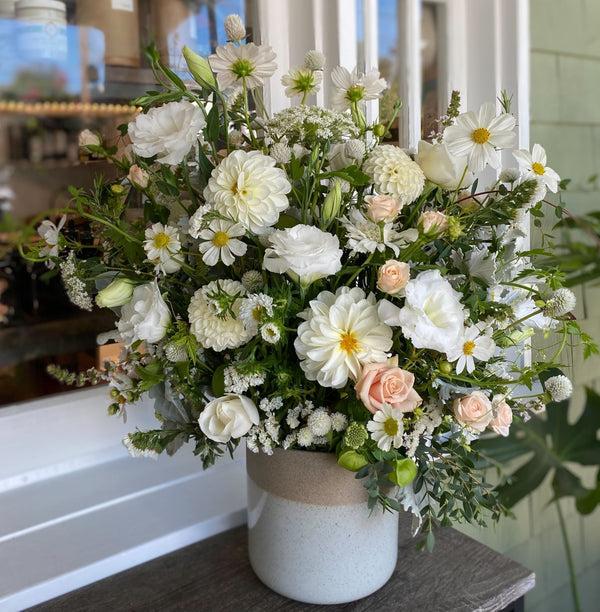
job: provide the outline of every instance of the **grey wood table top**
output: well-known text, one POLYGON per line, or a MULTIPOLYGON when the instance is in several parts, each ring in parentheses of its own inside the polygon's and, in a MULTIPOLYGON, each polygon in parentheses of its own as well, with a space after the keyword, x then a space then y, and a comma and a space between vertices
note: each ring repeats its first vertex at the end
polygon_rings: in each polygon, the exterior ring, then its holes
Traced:
POLYGON ((461 612, 502 610, 521 597, 534 586, 535 576, 530 570, 451 528, 438 532, 434 553, 416 551, 414 540, 405 540, 400 544, 398 566, 388 584, 369 597, 350 604, 335 606, 310 606, 289 600, 271 591, 256 578, 248 562, 246 550, 247 540, 246 527, 239 527, 141 565, 38 606, 36 610, 59 611, 95 611, 112 612, 124 610, 197 611, 273 611, 324 610, 335 612, 339 610, 356 611, 461 612))

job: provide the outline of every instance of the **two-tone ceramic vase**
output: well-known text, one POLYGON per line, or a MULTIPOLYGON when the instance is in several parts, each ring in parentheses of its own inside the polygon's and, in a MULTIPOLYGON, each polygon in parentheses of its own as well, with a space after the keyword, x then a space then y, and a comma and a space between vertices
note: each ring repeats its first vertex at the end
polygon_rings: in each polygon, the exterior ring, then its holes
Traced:
POLYGON ((398 547, 398 515, 393 512, 384 512, 377 508, 372 512, 367 508, 367 494, 362 482, 338 465, 334 454, 315 452, 276 449, 272 455, 247 452, 249 555, 252 568, 263 583, 280 594, 305 603, 334 604, 353 601, 373 593, 388 581, 396 566, 398 547))

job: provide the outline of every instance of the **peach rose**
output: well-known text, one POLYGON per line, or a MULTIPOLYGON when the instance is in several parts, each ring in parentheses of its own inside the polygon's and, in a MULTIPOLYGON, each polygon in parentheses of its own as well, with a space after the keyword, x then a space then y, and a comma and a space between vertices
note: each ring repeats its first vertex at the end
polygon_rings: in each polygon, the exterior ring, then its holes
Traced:
POLYGON ((391 295, 395 295, 401 292, 406 286, 410 278, 410 266, 406 263, 391 259, 385 262, 384 265, 379 268, 377 285, 380 290, 391 295))
POLYGON ((127 179, 134 185, 141 189, 147 189, 149 182, 149 176, 147 172, 135 164, 130 167, 127 179))
POLYGON ((398 357, 396 356, 383 363, 370 363, 365 365, 355 385, 356 394, 370 412, 374 414, 386 404, 395 409, 399 409, 403 412, 409 412, 421 404, 422 399, 414 389, 414 375, 409 372, 398 367, 398 357))
POLYGON ((493 417, 488 425, 494 432, 505 437, 509 435, 509 429, 513 419, 512 409, 506 401, 504 395, 495 395, 492 399, 492 411, 493 417))
POLYGON ((393 221, 398 215, 402 208, 400 201, 392 197, 385 195, 369 195, 364 198, 366 205, 366 213, 369 218, 376 223, 382 221, 393 221))
POLYGON ((458 422, 478 432, 483 432, 492 419, 493 415, 491 402, 481 391, 475 391, 468 395, 458 398, 454 401, 452 406, 454 414, 458 422))
POLYGON ((448 219, 446 215, 438 211, 426 211, 421 214, 418 224, 426 234, 435 233, 439 234, 445 232, 448 228, 448 219))

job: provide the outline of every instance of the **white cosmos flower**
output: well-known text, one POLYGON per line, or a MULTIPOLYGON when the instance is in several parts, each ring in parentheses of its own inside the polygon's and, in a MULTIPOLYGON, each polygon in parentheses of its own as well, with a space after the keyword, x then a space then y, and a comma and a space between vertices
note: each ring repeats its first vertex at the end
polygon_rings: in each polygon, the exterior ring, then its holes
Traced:
POLYGON ((270 46, 251 43, 239 46, 228 42, 226 45, 217 47, 214 54, 208 57, 211 69, 217 74, 217 80, 221 90, 240 86, 245 82, 248 88, 261 87, 264 83, 263 79, 272 76, 277 68, 275 61, 276 55, 270 46))
POLYGON ((173 273, 180 269, 182 260, 180 255, 181 245, 178 229, 172 226, 156 223, 145 230, 145 239, 143 246, 149 261, 155 265, 155 270, 164 274, 173 273))
POLYGON ((198 420, 201 431, 211 440, 222 443, 228 442, 233 438, 240 438, 247 434, 253 425, 258 425, 260 421, 259 413, 253 401, 249 398, 236 394, 229 394, 210 401, 201 412, 198 420))
POLYGON ((496 347, 494 340, 492 338, 492 330, 489 328, 482 330, 476 325, 472 325, 464 330, 463 334, 458 340, 447 352, 447 357, 450 362, 456 362, 456 373, 460 374, 466 369, 469 374, 475 370, 475 359, 482 361, 488 361, 494 354, 496 347))
POLYGON ((349 377, 356 380, 364 363, 385 361, 392 346, 392 330, 380 320, 377 310, 377 303, 374 294, 366 295, 364 291, 357 287, 340 287, 335 294, 328 291, 321 292, 316 299, 310 301, 309 308, 297 315, 304 320, 298 328, 298 335, 294 343, 301 367, 308 380, 316 380, 324 387, 340 388, 345 386, 349 377))
POLYGON ((292 98, 299 95, 304 97, 319 91, 322 80, 322 72, 313 70, 306 68, 292 69, 280 79, 285 88, 285 93, 287 97, 292 98))
POLYGON ((351 74, 345 67, 338 66, 332 70, 331 77, 336 89, 333 94, 332 103, 333 108, 340 110, 344 110, 359 102, 378 99, 383 91, 388 87, 386 80, 380 77, 379 70, 373 69, 365 74, 358 73, 356 67, 351 74))
POLYGON ((243 322, 239 316, 242 300, 246 293, 245 289, 240 282, 227 279, 212 281, 195 292, 188 307, 188 314, 191 331, 202 347, 220 351, 230 348, 236 348, 244 344, 250 339, 252 334, 246 330, 243 322), (227 312, 221 312, 213 296, 222 294, 228 296, 230 304, 227 312))
POLYGON ((402 445, 404 429, 402 420, 404 415, 400 409, 395 409, 385 403, 380 410, 378 410, 367 424, 367 428, 371 433, 371 437, 377 444, 378 448, 384 451, 390 451, 392 447, 397 449, 402 445))
POLYGON ((243 322, 247 330, 254 335, 258 332, 258 327, 265 317, 271 317, 273 314, 273 299, 268 295, 261 293, 252 293, 242 300, 239 313, 239 317, 243 322))
MULTIPOLYGON (((63 215, 59 221, 58 225, 47 219, 41 222, 37 229, 38 234, 44 241, 46 245, 39 250, 40 257, 57 257, 59 252, 59 246, 60 232, 66 221, 66 215, 63 215)), ((50 269, 54 268, 54 262, 50 261, 46 263, 50 269)))
POLYGON ((240 224, 221 219, 215 219, 210 223, 208 228, 199 232, 199 237, 202 241, 199 247, 200 252, 203 253, 203 262, 209 266, 215 266, 220 259, 227 266, 232 265, 236 257, 243 256, 247 250, 247 244, 236 238, 245 235, 245 228, 240 224))
POLYGON ((463 333, 464 325, 464 309, 460 301, 461 296, 440 273, 439 270, 429 270, 420 273, 416 278, 409 281, 405 289, 405 305, 401 309, 385 299, 380 302, 379 313, 381 320, 391 326, 401 326, 404 336, 411 340, 415 348, 427 348, 445 353, 456 343, 463 333))
POLYGON ((467 156, 470 171, 479 172, 488 164, 497 169, 501 168, 501 161, 497 150, 511 147, 515 140, 514 128, 516 123, 515 117, 506 113, 496 114, 496 109, 494 103, 484 103, 478 113, 472 112, 463 113, 456 118, 454 125, 448 126, 444 131, 443 139, 451 153, 458 156, 467 156))
POLYGON ((547 189, 554 193, 558 191, 558 185, 560 181, 560 176, 551 168, 546 165, 547 159, 545 150, 540 144, 534 144, 531 153, 527 150, 521 150, 513 151, 513 154, 517 161, 520 169, 523 173, 522 180, 530 179, 534 179, 538 182, 535 198, 538 201, 544 198, 547 189))
POLYGON ((281 212, 288 208, 289 204, 286 194, 290 192, 291 186, 283 169, 276 167, 274 159, 257 151, 248 152, 241 150, 236 150, 229 155, 213 170, 204 194, 205 199, 214 206, 215 210, 241 224, 248 230, 256 234, 265 234, 268 228, 276 223, 281 212))
POLYGON ((172 165, 179 164, 186 156, 192 147, 196 143, 205 124, 205 120, 202 111, 198 106, 184 100, 177 102, 170 102, 158 107, 151 108, 148 112, 139 114, 128 126, 128 134, 132 142, 133 150, 139 157, 149 158, 157 155, 156 162, 172 165))
POLYGON ((395 255, 398 255, 400 250, 400 243, 404 243, 401 234, 394 229, 393 223, 389 221, 376 223, 367 217, 357 208, 352 208, 349 213, 349 218, 343 217, 341 222, 346 232, 347 238, 347 246, 351 251, 353 255, 357 253, 372 253, 376 251, 383 252, 388 248, 392 249, 395 255))

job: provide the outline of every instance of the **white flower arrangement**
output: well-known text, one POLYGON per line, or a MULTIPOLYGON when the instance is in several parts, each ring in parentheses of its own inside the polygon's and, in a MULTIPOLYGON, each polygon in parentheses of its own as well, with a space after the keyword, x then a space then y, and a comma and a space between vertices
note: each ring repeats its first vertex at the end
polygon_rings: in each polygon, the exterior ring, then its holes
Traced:
MULTIPOLYGON (((103 376, 113 377, 111 413, 116 414, 148 392, 156 393, 161 429, 134 432, 124 441, 134 455, 153 456, 190 440, 205 467, 244 438, 250 451, 271 453, 278 448, 336 452, 341 468, 357 470, 366 480, 372 502, 399 509, 384 483, 411 484, 434 499, 449 490, 456 501, 454 516, 480 521, 484 509, 497 516, 502 512, 488 484, 472 466, 477 454, 476 438, 484 433, 508 435, 512 423, 540 410, 546 402, 566 400, 573 386, 562 374, 538 385, 542 372, 558 365, 558 357, 522 366, 512 363, 512 347, 537 330, 561 329, 566 337, 580 333, 571 313, 576 300, 554 272, 538 268, 532 253, 523 253, 523 214, 543 192, 559 190, 559 177, 548 165, 543 148, 513 152, 520 169, 505 168, 502 181, 478 188, 476 175, 488 165, 500 169, 500 150, 513 146, 515 118, 488 103, 477 112, 460 113, 456 92, 432 143, 421 142, 417 158, 382 140, 387 126, 367 123, 363 104, 379 97, 387 85, 375 69, 364 74, 333 67, 334 111, 305 103, 327 77, 323 54, 310 50, 303 65, 284 76, 283 86, 303 103, 268 117, 257 90, 277 69, 271 48, 246 42, 246 29, 238 15, 226 19, 228 42, 206 60, 185 49, 186 62, 200 87, 187 89, 165 69, 166 94, 151 92, 136 102, 143 110, 127 129, 133 145, 132 159, 117 162, 124 177, 93 193, 76 190, 77 207, 63 212, 93 221, 90 244, 79 244, 62 231, 66 221, 42 223, 30 252, 52 265, 60 262, 69 294, 83 309, 91 306, 94 279, 97 305, 121 310, 115 334, 126 345, 122 363, 103 376), (138 190, 145 207, 143 220, 125 215, 126 190, 138 190), (525 396, 517 395, 524 384, 542 391, 525 396), (127 386, 118 382, 125 371, 127 386)), ((428 503, 422 517, 430 523, 451 519, 441 503, 428 503)), ((115 161, 102 142, 87 138, 96 155, 115 161)))

